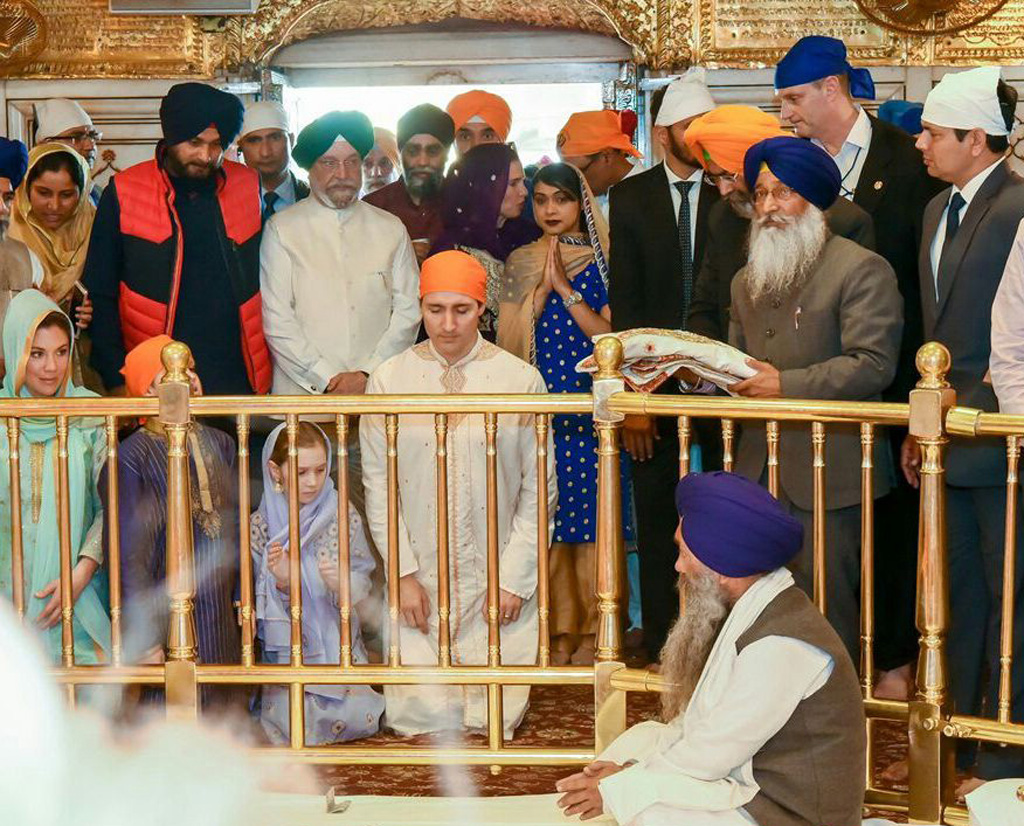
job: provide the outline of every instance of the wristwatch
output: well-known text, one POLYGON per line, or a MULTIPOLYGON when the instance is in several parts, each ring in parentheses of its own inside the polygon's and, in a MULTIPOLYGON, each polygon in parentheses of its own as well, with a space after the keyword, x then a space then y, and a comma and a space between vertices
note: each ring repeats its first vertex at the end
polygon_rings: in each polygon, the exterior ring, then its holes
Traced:
POLYGON ((568 296, 563 298, 563 304, 566 309, 569 309, 573 306, 583 301, 583 296, 578 290, 574 290, 568 296))

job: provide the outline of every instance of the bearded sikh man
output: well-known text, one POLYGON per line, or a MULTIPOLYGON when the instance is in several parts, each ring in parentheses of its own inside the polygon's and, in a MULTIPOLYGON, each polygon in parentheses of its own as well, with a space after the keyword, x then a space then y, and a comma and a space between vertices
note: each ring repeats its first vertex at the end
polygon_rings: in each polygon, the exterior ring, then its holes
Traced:
MULTIPOLYGON (((614 331, 646 327, 684 329, 695 277, 705 253, 708 214, 719 196, 714 187, 703 185, 703 171, 682 140, 690 122, 716 106, 699 72, 692 72, 668 85, 655 114, 655 138, 666 152, 664 162, 618 183, 610 191, 610 229, 611 239, 609 301, 614 331)), ((666 418, 627 416, 622 441, 635 461, 633 465, 644 643, 650 660, 655 660, 679 608, 671 571, 674 525, 671 497, 672 485, 678 477, 679 444, 676 425, 666 418)), ((700 427, 697 438, 703 449, 716 443, 708 428, 700 427)), ((674 383, 663 384, 663 392, 670 392, 674 383)))
POLYGON ((362 193, 363 197, 388 185, 397 180, 400 170, 400 162, 398 146, 395 134, 389 130, 382 127, 374 127, 374 146, 363 160, 363 186, 362 193))
POLYGON ((105 190, 94 220, 83 278, 94 304, 91 362, 109 391, 123 392, 124 380, 121 370, 127 352, 148 338, 165 333, 189 346, 208 394, 233 395, 268 392, 271 384, 271 361, 263 333, 259 273, 261 206, 258 175, 252 169, 224 159, 224 151, 234 141, 243 121, 243 105, 237 97, 204 84, 191 82, 174 85, 161 102, 160 115, 163 138, 157 145, 155 158, 117 173, 105 190))
POLYGON ((586 769, 557 783, 563 812, 587 819, 603 812, 625 826, 859 826, 865 789, 865 729, 862 699, 856 671, 838 636, 799 588, 785 566, 801 550, 803 527, 766 490, 739 475, 718 472, 688 474, 675 487, 679 581, 687 609, 671 630, 661 657, 663 678, 668 685, 662 696, 663 722, 644 722, 626 731, 586 769))
POLYGON ((284 106, 275 101, 259 101, 250 104, 246 107, 238 145, 246 165, 259 173, 261 193, 263 200, 263 222, 267 221, 272 215, 309 195, 309 187, 289 169, 294 138, 284 106))
POLYGON ((511 130, 512 114, 507 102, 500 96, 480 90, 472 90, 456 96, 447 105, 446 110, 453 120, 457 156, 461 157, 476 145, 488 143, 503 143, 507 141, 511 130))
POLYGON ((574 165, 583 173, 593 193, 605 206, 607 193, 612 186, 629 177, 643 172, 643 167, 634 161, 642 158, 641 154, 633 145, 626 131, 627 125, 623 123, 623 114, 612 110, 599 110, 573 113, 559 132, 557 139, 558 153, 563 161, 574 165))
MULTIPOLYGON (((902 303, 892 268, 882 257, 849 240, 829 234, 824 214, 839 195, 841 175, 827 152, 808 141, 784 135, 755 144, 745 155, 744 176, 755 202, 748 263, 733 280, 730 343, 754 356, 748 363, 758 372, 730 389, 743 397, 878 401, 894 375, 902 326, 902 303)), ((852 656, 857 656, 859 640, 859 607, 861 496, 861 439, 859 427, 829 426, 825 447, 826 491, 827 615, 852 656)), ((812 524, 813 519, 812 446, 809 425, 783 423, 780 427, 780 500, 805 525, 805 544, 793 567, 799 584, 809 592, 813 581, 812 524)), ((766 443, 764 426, 749 424, 741 430, 735 469, 750 479, 767 483, 766 443)), ((879 497, 889 491, 893 469, 890 452, 882 437, 876 440, 874 458, 874 495, 879 497)))
MULTIPOLYGON (((743 178, 743 160, 747 149, 762 140, 787 134, 774 116, 755 107, 743 105, 724 105, 700 116, 686 130, 685 143, 705 169, 705 179, 718 187, 722 200, 711 208, 708 223, 706 252, 695 283, 686 329, 722 341, 727 340, 732 279, 747 261, 747 241, 754 212, 753 198, 743 178)), ((874 234, 871 218, 865 211, 842 196, 824 213, 831 233, 854 241, 873 250, 874 234)))
POLYGON ((412 240, 418 263, 423 261, 443 231, 440 202, 439 197, 449 150, 454 137, 454 123, 447 113, 432 104, 421 104, 407 112, 399 119, 397 141, 401 156, 402 174, 400 179, 366 196, 365 201, 396 216, 403 224, 412 240))
MULTIPOLYGON (((471 255, 451 249, 425 260, 419 285, 426 340, 378 366, 368 381, 368 393, 546 393, 545 383, 536 369, 480 337, 477 324, 486 304, 486 271, 471 255)), ((502 664, 534 664, 537 656, 538 613, 536 605, 538 492, 536 441, 532 417, 498 416, 497 444, 499 584, 498 609, 502 664)), ((390 550, 399 555, 401 628, 399 643, 403 665, 436 664, 438 655, 438 566, 436 508, 436 443, 434 415, 399 415, 399 478, 398 547, 390 550)), ((488 661, 487 528, 486 448, 483 415, 450 416, 447 440, 452 663, 483 665, 488 661)), ((482 687, 385 686, 387 725, 402 734, 465 728, 475 730, 487 728, 486 693, 482 687)), ((388 554, 388 511, 387 448, 383 416, 365 416, 360 429, 368 518, 373 537, 386 559, 388 554)), ((504 734, 509 739, 526 711, 528 687, 504 687, 504 734)), ((553 522, 557 493, 553 451, 549 445, 547 470, 548 514, 553 522)))

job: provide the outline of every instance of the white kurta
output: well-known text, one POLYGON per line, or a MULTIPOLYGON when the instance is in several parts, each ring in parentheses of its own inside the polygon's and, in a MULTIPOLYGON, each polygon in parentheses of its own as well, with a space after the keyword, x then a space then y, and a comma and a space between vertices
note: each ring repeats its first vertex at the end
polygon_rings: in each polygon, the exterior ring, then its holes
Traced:
MULTIPOLYGON (((484 416, 449 416, 447 452, 452 663, 486 665, 489 631, 481 612, 486 601, 487 577, 486 460, 484 416)), ((519 620, 500 629, 502 664, 534 664, 538 652, 537 575, 537 525, 538 511, 536 439, 532 416, 500 415, 497 434, 499 586, 525 600, 519 620)), ((399 416, 398 457, 399 495, 399 550, 401 575, 414 574, 430 595, 429 632, 403 626, 399 637, 402 664, 436 664, 438 653, 436 506, 436 443, 434 415, 399 416)), ((428 340, 383 363, 369 378, 367 393, 547 393, 538 370, 479 337, 470 354, 450 366, 428 340)), ((482 687, 386 686, 386 724, 403 735, 456 728, 482 729, 486 727, 486 690, 482 687)), ((359 426, 368 521, 377 547, 387 555, 387 456, 383 416, 366 416, 359 426)), ((505 737, 510 737, 526 711, 529 687, 503 688, 505 737)), ((553 529, 557 492, 554 459, 549 436, 547 475, 549 534, 553 529)))
POLYGON ((322 393, 335 374, 359 370, 370 373, 385 360, 414 344, 420 320, 418 296, 419 276, 414 252, 406 230, 397 218, 360 200, 343 210, 327 208, 313 195, 274 215, 264 229, 260 253, 264 332, 274 360, 273 394, 322 393))

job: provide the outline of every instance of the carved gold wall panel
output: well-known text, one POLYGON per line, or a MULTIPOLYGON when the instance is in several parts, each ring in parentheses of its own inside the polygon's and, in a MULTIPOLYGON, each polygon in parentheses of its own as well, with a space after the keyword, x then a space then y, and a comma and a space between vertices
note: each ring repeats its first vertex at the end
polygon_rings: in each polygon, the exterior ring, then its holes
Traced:
POLYGON ((284 45, 331 31, 430 23, 456 18, 579 30, 617 35, 633 47, 637 61, 654 69, 675 69, 697 62, 724 67, 751 67, 773 63, 794 40, 805 34, 831 34, 847 41, 856 62, 878 65, 961 65, 985 62, 1024 63, 1024 0, 1011 0, 991 20, 958 35, 938 38, 905 37, 868 21, 851 0, 565 0, 265 0, 256 15, 218 20, 191 17, 113 16, 105 0, 0 0, 0 29, 5 6, 35 3, 45 30, 45 43, 36 56, 4 59, 0 31, 0 77, 208 77, 226 72, 250 77, 284 45))

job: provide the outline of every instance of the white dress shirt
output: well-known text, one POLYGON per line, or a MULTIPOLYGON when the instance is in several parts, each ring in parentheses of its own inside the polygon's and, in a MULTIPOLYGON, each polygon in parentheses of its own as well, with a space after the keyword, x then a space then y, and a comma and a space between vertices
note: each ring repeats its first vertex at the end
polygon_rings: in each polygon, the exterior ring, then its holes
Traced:
POLYGON ((679 212, 682 202, 682 196, 675 183, 686 181, 695 184, 689 188, 688 196, 690 211, 690 245, 691 251, 695 250, 696 240, 697 215, 701 189, 703 182, 704 170, 700 167, 686 179, 681 178, 667 164, 663 162, 664 167, 667 178, 673 206, 674 217, 678 225, 679 212))
POLYGON ((1018 228, 992 308, 990 371, 993 387, 998 399, 1000 412, 1014 414, 1024 414, 1024 220, 1018 228))
POLYGON ((934 237, 931 242, 930 255, 936 299, 938 299, 938 271, 945 240, 949 203, 958 191, 964 199, 965 203, 961 208, 959 214, 962 223, 970 204, 985 181, 1003 161, 1001 157, 997 162, 976 175, 961 190, 955 186, 951 190, 949 198, 943 208, 942 214, 934 237))
MULTIPOLYGON (((275 213, 296 202, 296 196, 294 184, 294 178, 291 172, 287 172, 283 182, 272 191, 279 197, 275 204, 275 213)), ((261 181, 261 196, 265 198, 267 191, 261 181)))
POLYGON ((340 372, 361 371, 369 373, 385 360, 413 345, 420 321, 418 294, 419 272, 409 236, 399 219, 360 200, 341 210, 325 206, 313 195, 272 216, 265 226, 261 248, 261 286, 265 337, 274 357, 273 394, 322 393, 333 376, 340 372))
MULTIPOLYGON (((872 134, 871 122, 866 112, 861 108, 858 116, 838 153, 832 156, 838 168, 842 179, 841 188, 841 195, 852 200, 860 179, 868 153, 872 134)), ((812 138, 812 142, 824 148, 822 142, 812 138)))

